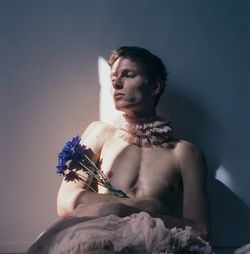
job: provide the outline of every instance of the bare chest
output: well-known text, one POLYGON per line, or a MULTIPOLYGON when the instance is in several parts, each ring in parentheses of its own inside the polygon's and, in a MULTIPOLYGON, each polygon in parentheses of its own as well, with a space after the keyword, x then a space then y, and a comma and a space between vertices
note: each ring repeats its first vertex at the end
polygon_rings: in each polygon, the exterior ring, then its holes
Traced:
MULTIPOLYGON (((113 138, 104 144, 100 157, 100 166, 101 168, 110 180, 113 186, 121 189, 130 195, 132 195, 142 199, 149 198, 160 200, 164 202, 167 198, 169 200, 177 194, 180 180, 178 168, 178 164, 174 157, 172 149, 154 148, 142 148, 134 145, 130 145, 121 139, 117 138, 113 138)), ((100 189, 99 192, 105 192, 105 190, 100 189)))

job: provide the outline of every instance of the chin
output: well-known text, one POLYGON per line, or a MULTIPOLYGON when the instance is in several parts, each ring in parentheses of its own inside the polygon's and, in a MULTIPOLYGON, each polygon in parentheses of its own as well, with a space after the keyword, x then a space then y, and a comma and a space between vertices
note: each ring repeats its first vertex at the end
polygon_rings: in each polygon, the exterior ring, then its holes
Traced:
POLYGON ((134 115, 134 113, 140 111, 138 110, 137 110, 131 107, 116 107, 116 110, 123 113, 124 114, 128 116, 130 115, 134 115))
POLYGON ((127 110, 123 107, 116 107, 116 110, 120 112, 126 113, 128 110, 127 110))
POLYGON ((125 110, 126 112, 126 109, 130 108, 126 105, 117 103, 115 106, 116 110, 124 112, 125 110))
POLYGON ((124 102, 120 102, 119 104, 119 100, 115 105, 116 110, 119 111, 124 112, 122 113, 128 114, 132 112, 135 112, 140 111, 141 107, 137 104, 139 103, 124 102))

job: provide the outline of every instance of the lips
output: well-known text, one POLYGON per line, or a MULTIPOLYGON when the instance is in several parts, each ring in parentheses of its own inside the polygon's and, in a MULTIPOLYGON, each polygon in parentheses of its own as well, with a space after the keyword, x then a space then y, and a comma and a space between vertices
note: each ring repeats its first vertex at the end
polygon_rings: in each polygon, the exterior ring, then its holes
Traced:
POLYGON ((114 94, 114 98, 117 99, 118 99, 124 95, 124 94, 119 92, 115 92, 114 94))

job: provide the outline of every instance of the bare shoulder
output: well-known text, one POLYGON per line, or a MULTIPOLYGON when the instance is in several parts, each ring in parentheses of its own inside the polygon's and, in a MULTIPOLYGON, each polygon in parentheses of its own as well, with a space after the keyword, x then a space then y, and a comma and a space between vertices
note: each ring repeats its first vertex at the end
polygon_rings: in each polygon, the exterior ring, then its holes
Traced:
POLYGON ((106 123, 99 121, 95 121, 88 125, 88 126, 85 130, 82 136, 83 137, 94 134, 95 135, 103 135, 103 134, 107 135, 111 132, 113 132, 114 128, 113 126, 107 123, 106 123))
POLYGON ((181 158, 187 157, 192 156, 190 157, 197 156, 202 156, 202 154, 199 148, 192 143, 184 140, 179 140, 176 145, 175 150, 176 154, 181 158))
POLYGON ((182 171, 186 169, 187 167, 190 170, 198 168, 202 171, 205 167, 205 160, 203 155, 199 148, 190 142, 183 140, 179 140, 181 141, 177 142, 174 152, 179 163, 180 167, 180 168, 182 171))
POLYGON ((86 128, 81 137, 81 143, 86 146, 90 148, 94 153, 99 154, 99 153, 105 142, 110 136, 114 132, 114 128, 112 125, 98 121, 94 121, 96 122, 93 122, 86 128))

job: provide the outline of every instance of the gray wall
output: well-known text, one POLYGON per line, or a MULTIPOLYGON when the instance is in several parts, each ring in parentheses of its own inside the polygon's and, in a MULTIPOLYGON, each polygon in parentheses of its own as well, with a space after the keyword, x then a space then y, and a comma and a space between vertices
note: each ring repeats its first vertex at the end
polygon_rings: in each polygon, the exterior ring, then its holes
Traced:
POLYGON ((98 56, 107 57, 112 49, 121 45, 136 45, 145 47, 161 57, 168 67, 170 75, 167 92, 161 102, 159 112, 163 115, 169 115, 177 134, 181 137, 191 141, 199 146, 206 156, 208 164, 209 188, 212 210, 212 232, 210 239, 215 247, 237 247, 249 242, 249 178, 249 36, 249 0, 212 0, 208 1, 192 0, 143 0, 105 0, 71 0, 53 1, 1 0, 0 5, 0 62, 1 166, 0 189, 1 214, 0 219, 0 251, 18 251, 25 250, 38 234, 57 220, 56 210, 56 196, 61 179, 54 171, 57 153, 67 139, 82 131, 92 121, 98 119, 98 56))

